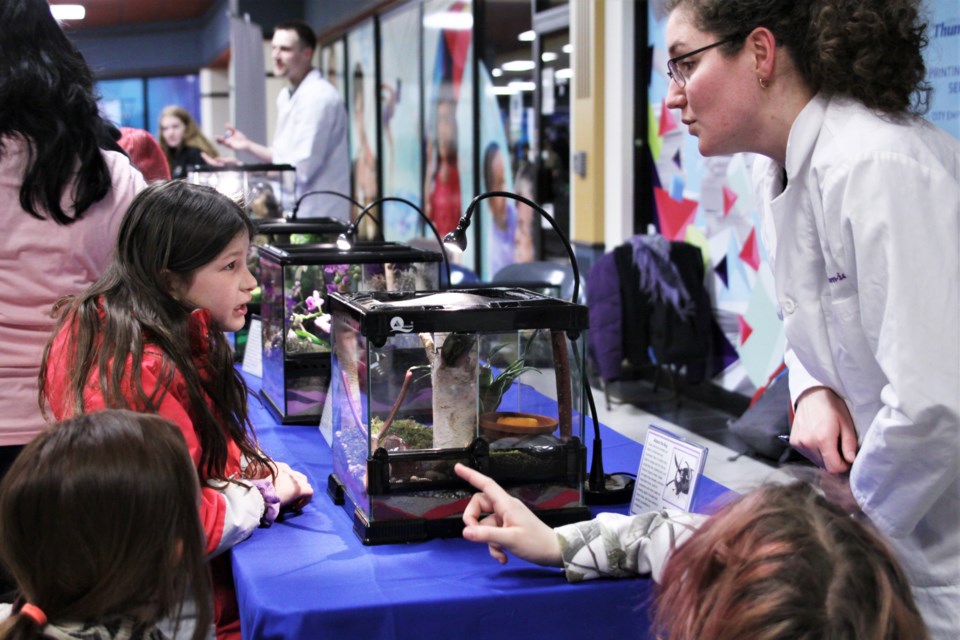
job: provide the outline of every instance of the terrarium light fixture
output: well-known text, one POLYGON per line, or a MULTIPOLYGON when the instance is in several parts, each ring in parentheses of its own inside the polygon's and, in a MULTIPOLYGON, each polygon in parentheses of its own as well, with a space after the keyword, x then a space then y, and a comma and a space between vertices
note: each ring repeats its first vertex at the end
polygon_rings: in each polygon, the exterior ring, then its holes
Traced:
POLYGON ((301 204, 308 197, 316 195, 329 195, 338 197, 346 200, 350 202, 359 209, 363 209, 363 205, 349 196, 342 193, 330 190, 316 190, 306 192, 297 199, 293 208, 290 219, 294 221, 297 219, 297 214, 301 204))
MULTIPOLYGON (((632 481, 622 474, 604 474, 602 459, 602 443, 597 412, 591 388, 588 382, 583 385, 591 414, 594 432, 591 466, 588 480, 584 489, 584 496, 587 504, 615 504, 628 502, 632 494, 632 481)), ((559 237, 567 253, 573 273, 574 282, 571 303, 578 304, 580 287, 580 273, 575 253, 566 235, 560 228, 555 219, 541 207, 532 201, 515 193, 500 191, 490 191, 476 196, 471 202, 455 228, 444 237, 444 245, 457 252, 463 252, 467 247, 466 231, 469 227, 474 211, 481 201, 494 197, 504 197, 524 203, 542 216, 552 227, 559 237)), ((578 352, 574 349, 575 358, 578 352)))
MULTIPOLYGON (((393 196, 388 196, 376 200, 364 207, 354 222, 349 225, 346 231, 339 235, 336 242, 337 247, 342 251, 347 251, 351 250, 356 241, 356 233, 361 220, 370 213, 373 208, 387 202, 400 202, 406 204, 415 210, 423 220, 426 226, 431 230, 438 241, 444 264, 447 277, 447 287, 451 281, 451 272, 448 257, 444 248, 444 243, 440 236, 438 231, 427 215, 414 203, 404 198, 393 196)), ((378 224, 382 226, 381 220, 371 216, 378 224)))

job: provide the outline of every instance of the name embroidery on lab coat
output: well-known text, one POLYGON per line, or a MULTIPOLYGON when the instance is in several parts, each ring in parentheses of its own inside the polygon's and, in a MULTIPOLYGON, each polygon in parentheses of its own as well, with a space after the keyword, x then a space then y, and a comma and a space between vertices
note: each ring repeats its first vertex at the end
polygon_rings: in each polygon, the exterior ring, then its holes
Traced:
POLYGON ((828 277, 828 282, 832 284, 845 280, 848 277, 843 273, 838 272, 835 276, 828 277))

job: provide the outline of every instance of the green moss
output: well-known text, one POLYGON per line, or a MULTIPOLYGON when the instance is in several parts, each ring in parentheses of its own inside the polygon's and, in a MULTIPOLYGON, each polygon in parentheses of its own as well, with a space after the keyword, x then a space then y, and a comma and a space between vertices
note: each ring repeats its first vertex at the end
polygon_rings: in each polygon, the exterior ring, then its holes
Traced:
MULTIPOLYGON (((396 436, 401 439, 412 449, 431 449, 433 446, 433 433, 431 428, 411 419, 395 419, 392 424, 388 433, 396 436)), ((378 433, 382 428, 383 423, 382 419, 375 416, 372 420, 372 429, 373 433, 378 433)))

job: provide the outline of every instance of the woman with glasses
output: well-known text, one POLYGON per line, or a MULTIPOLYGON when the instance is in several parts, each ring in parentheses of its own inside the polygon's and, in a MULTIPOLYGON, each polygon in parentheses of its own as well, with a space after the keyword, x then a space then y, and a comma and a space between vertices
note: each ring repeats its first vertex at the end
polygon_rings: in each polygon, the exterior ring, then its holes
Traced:
POLYGON ((678 110, 704 155, 756 152, 753 170, 776 287, 777 305, 785 326, 791 391, 796 411, 790 445, 831 473, 848 475, 853 498, 895 548, 910 577, 916 599, 934 638, 960 638, 960 283, 960 142, 920 118, 930 95, 921 51, 928 39, 919 1, 907 0, 668 0, 668 107, 678 110))

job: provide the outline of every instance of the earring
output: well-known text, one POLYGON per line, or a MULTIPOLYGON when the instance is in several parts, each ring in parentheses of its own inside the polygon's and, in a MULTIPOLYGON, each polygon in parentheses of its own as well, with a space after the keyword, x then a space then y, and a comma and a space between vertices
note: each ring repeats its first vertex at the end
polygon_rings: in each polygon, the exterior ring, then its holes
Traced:
POLYGON ((769 80, 762 77, 759 77, 758 79, 760 87, 765 90, 765 89, 769 88, 769 80))

